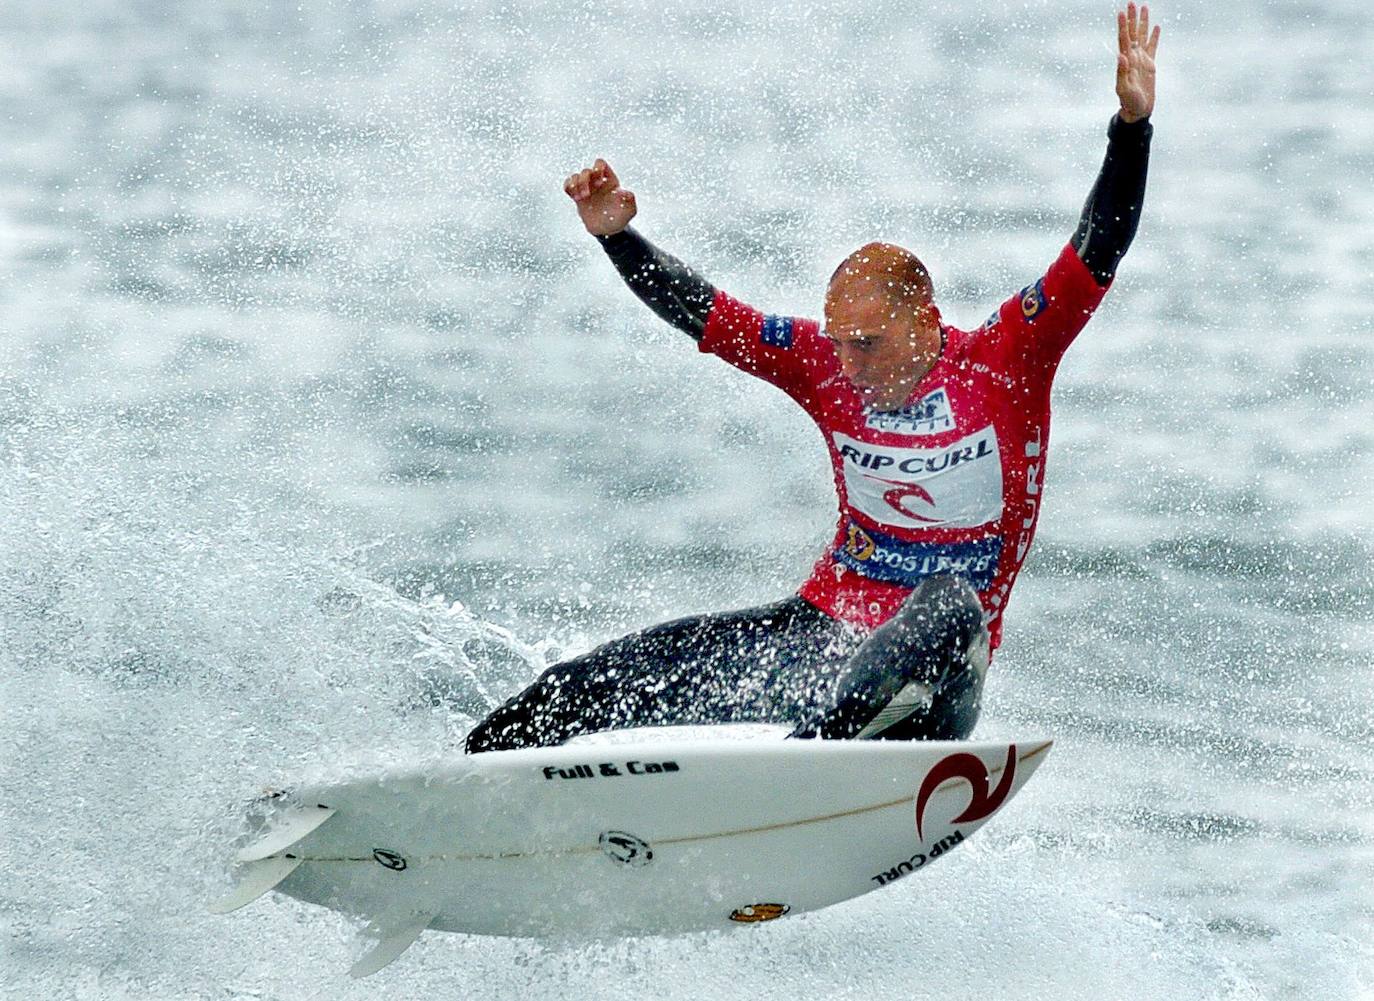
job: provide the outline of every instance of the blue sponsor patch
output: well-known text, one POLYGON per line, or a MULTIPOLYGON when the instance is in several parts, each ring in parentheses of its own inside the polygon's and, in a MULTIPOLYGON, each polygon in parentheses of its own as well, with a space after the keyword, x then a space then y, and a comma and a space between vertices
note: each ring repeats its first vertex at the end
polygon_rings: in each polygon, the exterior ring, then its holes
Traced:
POLYGON ((946 573, 962 578, 978 591, 990 587, 997 573, 1003 542, 999 536, 959 543, 934 544, 904 541, 876 531, 865 529, 850 520, 845 544, 833 550, 834 558, 843 566, 871 579, 913 588, 932 575, 946 573))
POLYGON ((1027 320, 1032 320, 1046 308, 1047 302, 1043 286, 1044 282, 1043 277, 1033 285, 1023 289, 1020 295, 1020 306, 1023 317, 1027 320))
POLYGON ((793 319, 789 317, 770 315, 764 317, 761 335, 762 344, 783 349, 790 349, 793 344, 793 319))

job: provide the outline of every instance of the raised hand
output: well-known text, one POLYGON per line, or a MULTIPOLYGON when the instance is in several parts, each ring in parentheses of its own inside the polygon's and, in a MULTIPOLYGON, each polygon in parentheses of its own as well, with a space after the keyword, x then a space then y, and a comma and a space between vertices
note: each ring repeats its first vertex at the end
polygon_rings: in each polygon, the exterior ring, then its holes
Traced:
POLYGON ((564 184, 564 190, 576 203, 580 217, 587 231, 593 235, 608 236, 622 231, 637 213, 635 197, 631 191, 621 188, 617 177, 605 159, 597 159, 593 167, 585 169, 568 177, 564 184))
POLYGON ((1133 122, 1151 115, 1155 102, 1155 58, 1160 35, 1160 27, 1150 30, 1148 5, 1142 5, 1138 13, 1135 2, 1129 2, 1125 12, 1117 12, 1118 52, 1116 82, 1116 90, 1120 103, 1120 116, 1123 121, 1133 122))

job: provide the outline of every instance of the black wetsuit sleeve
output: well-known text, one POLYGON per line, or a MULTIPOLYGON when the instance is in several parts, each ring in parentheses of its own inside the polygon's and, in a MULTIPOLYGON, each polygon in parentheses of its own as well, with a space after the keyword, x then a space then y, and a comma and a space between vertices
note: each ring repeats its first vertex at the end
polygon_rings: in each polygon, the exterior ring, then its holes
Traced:
POLYGON ((703 336, 716 292, 715 288, 679 260, 659 249, 630 227, 619 233, 597 237, 616 269, 632 291, 662 319, 698 340, 703 336))
POLYGON ((1148 119, 1126 124, 1118 115, 1113 117, 1108 130, 1109 144, 1104 162, 1096 182, 1086 202, 1077 228, 1071 241, 1079 257, 1087 266, 1100 286, 1109 285, 1136 232, 1145 192, 1152 127, 1148 119))

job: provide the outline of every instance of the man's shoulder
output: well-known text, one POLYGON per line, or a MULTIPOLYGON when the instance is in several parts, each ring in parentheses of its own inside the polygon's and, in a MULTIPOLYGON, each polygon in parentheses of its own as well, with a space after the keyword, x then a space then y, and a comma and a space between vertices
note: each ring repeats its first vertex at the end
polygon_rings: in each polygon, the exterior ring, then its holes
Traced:
POLYGON ((970 329, 948 325, 941 327, 945 340, 943 352, 947 360, 957 363, 994 352, 1006 340, 1007 324, 1002 321, 999 310, 990 315, 984 322, 970 329))
POLYGON ((806 338, 818 336, 819 324, 816 320, 792 314, 766 312, 722 290, 717 289, 707 323, 723 327, 736 335, 756 340, 764 345, 785 350, 793 347, 799 337, 806 338))
POLYGON ((698 350, 713 354, 740 369, 777 385, 796 397, 824 378, 834 363, 834 350, 820 332, 820 324, 813 319, 782 313, 766 313, 718 290, 698 350))
POLYGON ((818 321, 802 316, 777 313, 765 313, 760 316, 758 337, 762 344, 787 350, 806 345, 816 340, 823 340, 820 335, 820 325, 818 321))
POLYGON ((1027 325, 1016 310, 1016 300, 1014 296, 976 327, 969 329, 946 326, 945 358, 955 370, 966 374, 971 382, 990 380, 994 383, 1009 387, 1027 377, 1032 353, 1027 350, 1027 325))

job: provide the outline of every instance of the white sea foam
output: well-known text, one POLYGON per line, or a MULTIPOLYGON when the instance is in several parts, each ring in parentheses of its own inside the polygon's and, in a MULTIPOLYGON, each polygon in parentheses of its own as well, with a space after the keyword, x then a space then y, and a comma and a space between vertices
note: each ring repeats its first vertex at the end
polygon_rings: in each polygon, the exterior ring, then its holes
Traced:
POLYGON ((1374 15, 1352 0, 1294 5, 1162 4, 1161 96, 1145 220, 1115 288, 1060 372, 1042 528, 990 674, 981 736, 1054 735, 1055 758, 1005 815, 931 872, 831 910, 729 935, 568 947, 431 935, 374 983, 346 983, 351 924, 275 896, 227 918, 209 916, 246 803, 264 786, 456 754, 471 719, 563 654, 672 615, 778 599, 801 580, 833 525, 822 442, 783 397, 701 356, 636 304, 576 222, 558 181, 603 154, 639 196, 642 230, 730 291, 768 309, 813 314, 834 261, 874 236, 913 246, 929 263, 947 318, 970 326, 1041 271, 1067 238, 1101 157, 1112 97, 1106 6, 645 4, 143 5, 98 1, 6 8, 0 135, 0 894, 5 997, 192 998, 429 997, 666 997, 1360 998, 1374 993, 1371 551, 1374 522, 1374 334, 1365 301, 1374 261, 1373 136, 1366 53, 1374 15))

